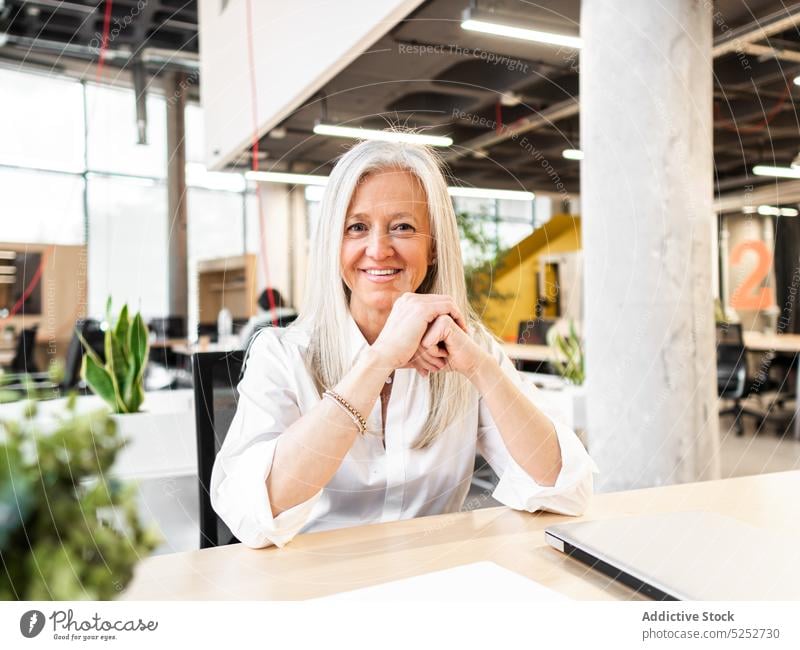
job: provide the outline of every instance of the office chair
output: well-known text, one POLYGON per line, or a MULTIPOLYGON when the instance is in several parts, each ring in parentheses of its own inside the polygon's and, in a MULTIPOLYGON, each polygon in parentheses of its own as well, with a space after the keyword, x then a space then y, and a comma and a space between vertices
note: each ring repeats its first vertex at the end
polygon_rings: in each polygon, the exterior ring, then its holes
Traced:
POLYGON ((66 391, 77 386, 80 381, 80 371, 84 350, 77 333, 80 333, 100 359, 105 361, 105 350, 104 346, 105 334, 99 321, 92 319, 84 319, 76 322, 75 330, 70 341, 67 351, 65 365, 65 373, 61 385, 61 390, 66 391))
POLYGON ((212 508, 210 497, 211 477, 214 461, 227 433, 236 410, 238 395, 236 388, 244 370, 245 350, 227 352, 200 352, 192 355, 192 373, 193 377, 198 467, 200 538, 200 548, 207 548, 239 542, 212 508))
MULTIPOLYGON (((247 349, 251 341, 260 330, 266 327, 275 327, 284 328, 295 321, 300 314, 294 313, 292 314, 288 314, 277 318, 276 321, 268 321, 256 327, 251 334, 244 348, 247 349)), ((241 331, 242 327, 238 329, 241 331)))
POLYGON ((34 374, 39 372, 34 359, 35 339, 38 325, 33 325, 32 327, 24 329, 19 332, 15 354, 9 366, 9 372, 16 373, 34 374))
POLYGON ((167 316, 165 317, 156 317, 151 319, 148 324, 149 330, 155 332, 157 339, 180 339, 185 338, 187 334, 186 329, 186 318, 182 316, 167 316))
POLYGON ((744 407, 741 402, 751 395, 758 393, 762 384, 749 381, 747 372, 746 349, 744 345, 741 325, 736 323, 716 323, 718 395, 720 399, 733 400, 733 405, 728 408, 719 411, 719 416, 734 415, 734 430, 737 436, 743 435, 743 423, 742 416, 749 416, 758 419, 757 430, 760 430, 769 414, 744 407))

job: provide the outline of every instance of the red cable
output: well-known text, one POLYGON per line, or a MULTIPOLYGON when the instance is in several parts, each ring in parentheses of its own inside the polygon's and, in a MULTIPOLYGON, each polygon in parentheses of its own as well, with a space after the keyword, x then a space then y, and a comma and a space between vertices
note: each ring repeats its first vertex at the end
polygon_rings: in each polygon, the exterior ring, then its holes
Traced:
POLYGON ((495 105, 495 113, 496 129, 496 133, 500 133, 503 129, 502 106, 500 101, 497 101, 495 105))
POLYGON ((112 11, 113 0, 106 0, 104 19, 103 32, 95 80, 98 81, 101 79, 105 60, 105 56, 108 46, 108 40, 110 29, 110 23, 112 11))
MULTIPOLYGON (((259 171, 258 160, 259 144, 258 125, 257 90, 254 57, 252 26, 252 13, 251 0, 246 1, 246 16, 248 60, 250 76, 251 94, 251 108, 253 127, 251 151, 252 151, 252 160, 251 167, 253 171, 259 171)), ((260 229, 260 248, 269 306, 273 316, 273 326, 278 327, 278 321, 275 306, 275 298, 271 284, 264 232, 265 233, 260 183, 256 182, 256 195, 260 229)))
POLYGON ((789 97, 791 88, 787 85, 783 93, 776 103, 763 119, 759 123, 748 125, 737 125, 736 121, 726 120, 720 123, 719 126, 731 131, 743 133, 755 133, 760 131, 769 125, 782 109, 789 97))

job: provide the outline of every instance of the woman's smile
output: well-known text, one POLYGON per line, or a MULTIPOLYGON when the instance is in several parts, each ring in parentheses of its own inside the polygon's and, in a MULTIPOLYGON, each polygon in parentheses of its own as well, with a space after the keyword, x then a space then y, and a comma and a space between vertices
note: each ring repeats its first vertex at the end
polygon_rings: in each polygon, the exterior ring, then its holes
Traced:
POLYGON ((380 284, 392 282, 397 279, 402 272, 402 269, 387 267, 371 267, 369 268, 361 269, 361 271, 369 281, 380 284))

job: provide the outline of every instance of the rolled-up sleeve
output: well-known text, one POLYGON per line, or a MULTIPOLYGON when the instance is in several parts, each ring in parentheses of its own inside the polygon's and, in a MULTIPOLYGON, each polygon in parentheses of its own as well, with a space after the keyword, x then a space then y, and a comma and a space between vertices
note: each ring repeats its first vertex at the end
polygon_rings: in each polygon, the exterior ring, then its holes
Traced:
POLYGON ((270 329, 264 329, 256 336, 249 350, 245 373, 238 387, 239 399, 235 415, 214 464, 211 481, 211 502, 214 509, 235 536, 243 543, 253 548, 261 548, 272 544, 281 547, 294 537, 310 519, 313 508, 322 494, 321 490, 304 502, 273 516, 266 481, 272 468, 273 458, 278 439, 282 432, 301 416, 290 365, 278 338, 278 333, 270 329))
POLYGON ((584 513, 593 492, 593 473, 600 471, 576 435, 562 420, 556 410, 550 406, 542 393, 530 381, 518 372, 498 344, 493 343, 492 351, 502 368, 524 395, 553 423, 560 447, 562 462, 561 470, 553 486, 543 486, 538 484, 511 456, 484 400, 480 400, 479 411, 478 450, 499 477, 499 482, 492 495, 494 499, 514 509, 531 512, 545 510, 567 515, 579 516, 584 513))

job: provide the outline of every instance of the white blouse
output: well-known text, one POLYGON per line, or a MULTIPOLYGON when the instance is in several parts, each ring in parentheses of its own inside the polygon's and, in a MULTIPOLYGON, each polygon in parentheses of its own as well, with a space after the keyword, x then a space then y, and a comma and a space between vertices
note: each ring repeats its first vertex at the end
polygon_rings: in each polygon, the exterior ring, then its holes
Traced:
MULTIPOLYGON (((330 482, 311 498, 273 517, 266 483, 278 438, 285 429, 318 404, 320 397, 302 359, 309 343, 308 333, 297 326, 286 329, 266 328, 256 336, 249 350, 244 376, 238 387, 239 399, 236 414, 214 464, 211 483, 211 502, 216 512, 239 540, 250 547, 283 546, 300 532, 316 531, 461 511, 470 486, 476 452, 484 456, 500 479, 491 496, 511 508, 533 512, 541 509, 573 516, 583 514, 593 490, 593 472, 599 471, 574 433, 549 411, 540 391, 518 372, 495 341, 490 351, 522 392, 553 421, 561 448, 562 468, 554 486, 539 486, 511 457, 485 403, 476 390, 474 403, 424 450, 411 447, 420 434, 429 410, 429 382, 413 369, 396 369, 385 424, 385 448, 380 436, 368 433, 357 438, 330 482)), ((349 322, 353 362, 368 345, 353 319, 349 322)), ((368 418, 368 431, 381 431, 381 405, 378 399, 368 418)))

